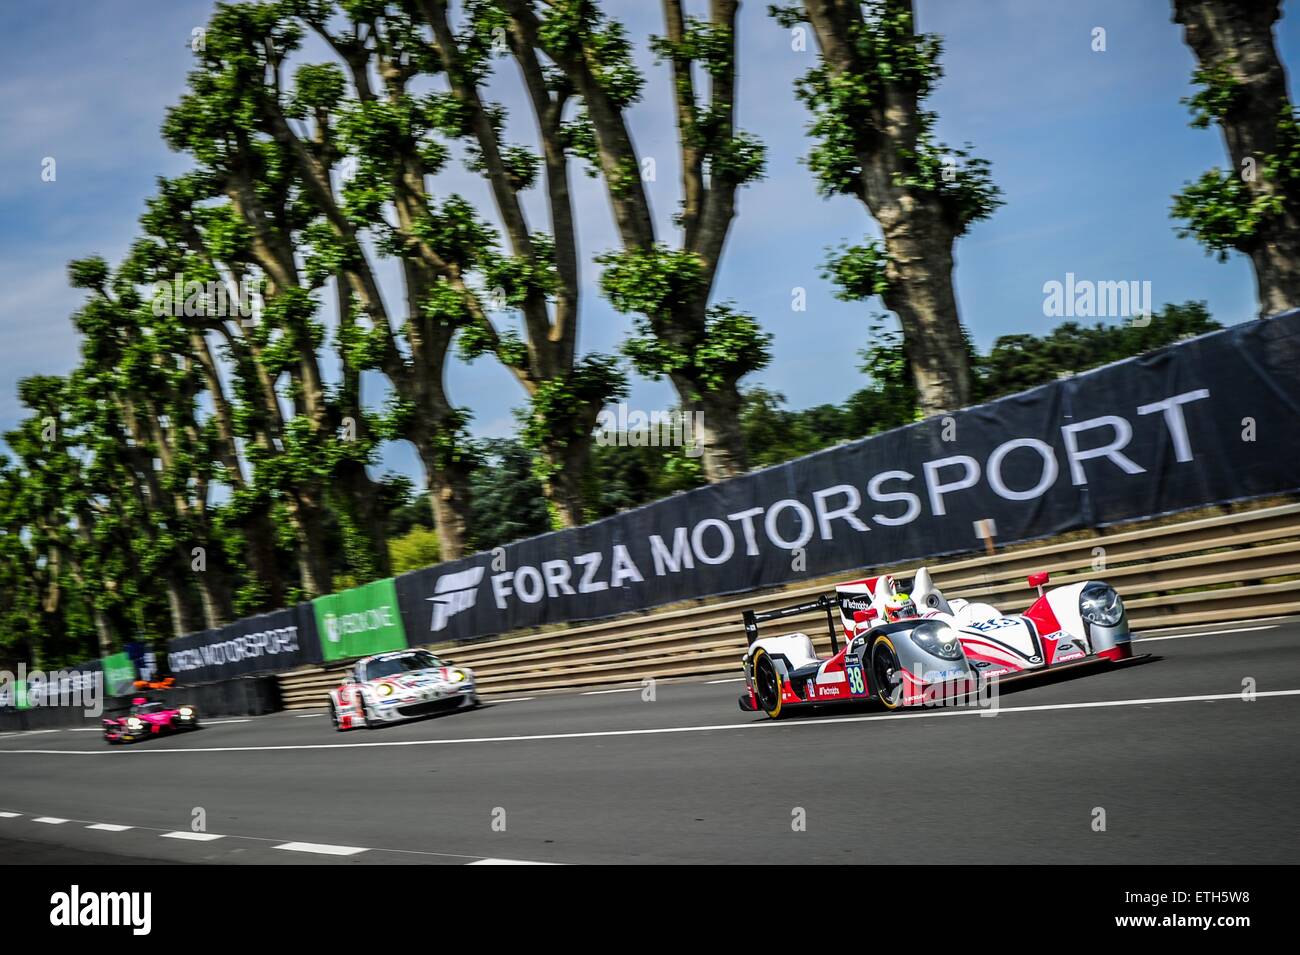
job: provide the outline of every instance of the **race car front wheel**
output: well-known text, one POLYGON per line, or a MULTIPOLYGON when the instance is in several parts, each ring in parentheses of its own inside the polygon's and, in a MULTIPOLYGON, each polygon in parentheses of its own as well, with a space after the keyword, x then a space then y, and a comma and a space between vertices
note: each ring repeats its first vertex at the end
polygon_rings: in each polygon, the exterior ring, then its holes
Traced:
POLYGON ((902 705, 903 685, 902 673, 895 647, 886 635, 882 634, 877 636, 872 644, 870 656, 873 687, 877 700, 888 709, 896 709, 902 705))
POLYGON ((782 709, 781 678, 770 655, 760 647, 754 652, 751 662, 751 677, 758 706, 769 718, 775 719, 780 718, 782 709))

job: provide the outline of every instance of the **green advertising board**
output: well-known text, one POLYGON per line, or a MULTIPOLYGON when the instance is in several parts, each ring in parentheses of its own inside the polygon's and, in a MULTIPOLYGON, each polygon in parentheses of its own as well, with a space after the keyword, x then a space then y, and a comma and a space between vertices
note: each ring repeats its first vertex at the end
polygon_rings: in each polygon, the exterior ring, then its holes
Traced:
POLYGON ((407 647, 407 642, 398 606, 394 579, 389 578, 313 600, 313 608, 324 661, 329 661, 362 656, 407 647))
POLYGON ((128 693, 132 688, 137 675, 134 663, 126 653, 124 652, 103 657, 101 661, 104 683, 104 691, 109 695, 122 695, 128 693))

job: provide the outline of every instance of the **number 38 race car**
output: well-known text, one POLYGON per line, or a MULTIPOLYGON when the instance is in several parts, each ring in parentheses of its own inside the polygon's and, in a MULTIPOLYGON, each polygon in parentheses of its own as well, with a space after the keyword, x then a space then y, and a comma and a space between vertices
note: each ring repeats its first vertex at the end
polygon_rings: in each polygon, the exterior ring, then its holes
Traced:
POLYGON ((744 622, 749 645, 743 661, 747 687, 739 700, 740 709, 778 718, 795 709, 829 704, 875 702, 891 710, 941 699, 970 698, 988 683, 1050 670, 1110 665, 1133 658, 1127 615, 1118 593, 1104 581, 1086 581, 1045 591, 1047 573, 1032 574, 1027 582, 1038 589, 1038 598, 1024 614, 1005 614, 989 604, 944 597, 923 567, 916 572, 910 594, 897 591, 893 577, 886 575, 839 584, 833 593, 790 607, 764 612, 745 611, 744 622), (831 657, 820 658, 805 633, 759 638, 758 623, 824 609, 831 638, 831 657))
POLYGON ((412 719, 443 711, 473 707, 478 704, 473 672, 467 668, 452 666, 425 649, 410 649, 369 656, 358 661, 340 685, 330 690, 330 714, 335 727, 340 731, 412 719))

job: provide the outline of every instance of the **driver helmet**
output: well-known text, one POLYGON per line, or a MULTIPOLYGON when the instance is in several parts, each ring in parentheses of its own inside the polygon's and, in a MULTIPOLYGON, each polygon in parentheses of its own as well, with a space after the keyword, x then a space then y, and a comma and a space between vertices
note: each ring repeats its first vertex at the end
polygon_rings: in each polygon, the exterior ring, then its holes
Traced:
POLYGON ((885 604, 885 615, 887 622, 895 622, 902 619, 914 618, 918 616, 915 605, 908 593, 894 593, 889 596, 885 604))

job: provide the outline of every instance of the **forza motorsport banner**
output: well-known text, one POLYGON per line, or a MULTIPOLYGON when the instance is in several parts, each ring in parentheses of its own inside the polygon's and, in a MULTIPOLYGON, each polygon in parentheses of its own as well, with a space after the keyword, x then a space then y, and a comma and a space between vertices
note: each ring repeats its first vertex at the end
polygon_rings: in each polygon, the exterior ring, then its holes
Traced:
POLYGON ((301 604, 296 607, 244 619, 220 628, 202 631, 168 641, 167 670, 182 684, 202 683, 255 674, 284 671, 322 660, 320 644, 316 637, 315 616, 309 604, 301 604))
POLYGON ((406 647, 407 643, 393 579, 387 578, 335 594, 317 598, 312 602, 323 660, 328 661, 362 656, 406 647))
POLYGON ((992 402, 822 451, 791 462, 668 498, 590 525, 552 533, 400 576, 396 586, 407 634, 413 644, 476 638, 527 626, 604 617, 687 599, 735 592, 978 549, 987 534, 1002 545, 1214 503, 1300 489, 1300 311, 1272 319, 1246 323, 992 402))

